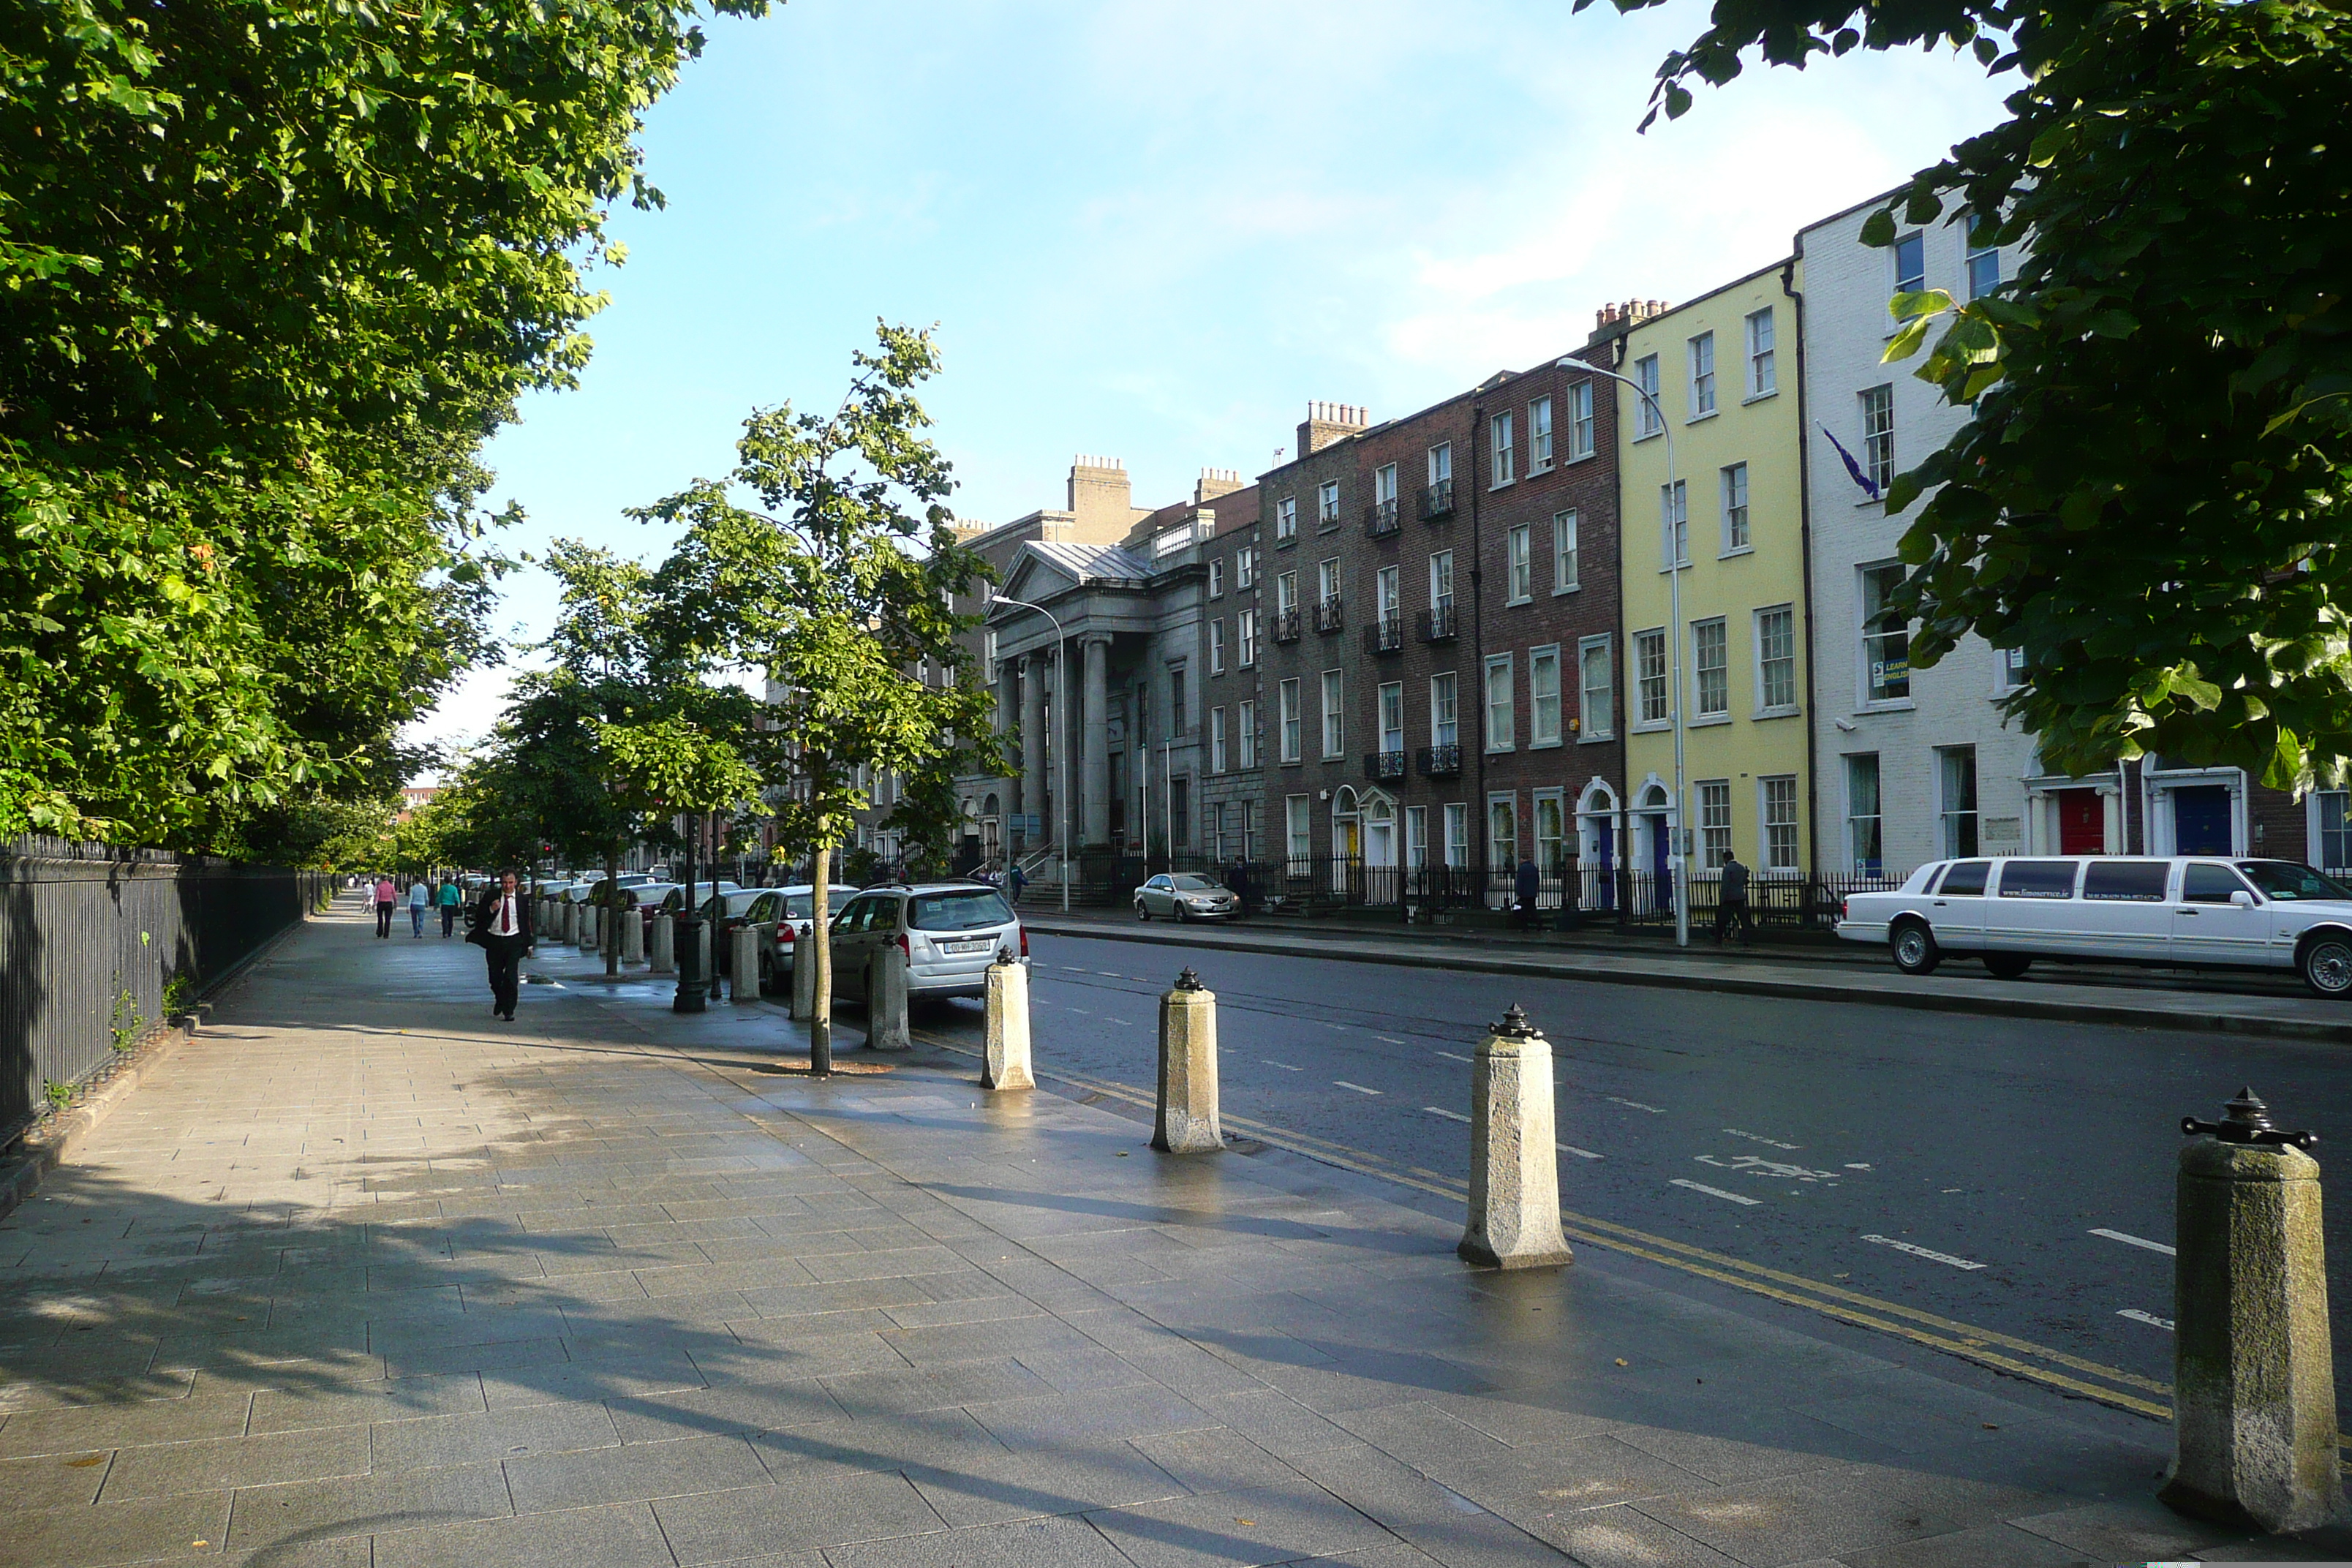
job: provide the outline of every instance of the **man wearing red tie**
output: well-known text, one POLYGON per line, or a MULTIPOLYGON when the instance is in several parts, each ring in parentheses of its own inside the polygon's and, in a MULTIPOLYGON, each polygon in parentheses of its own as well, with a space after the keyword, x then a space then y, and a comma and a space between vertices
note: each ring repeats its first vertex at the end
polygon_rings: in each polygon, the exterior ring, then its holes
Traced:
POLYGON ((534 944, 529 900, 520 893, 515 874, 511 870, 503 874, 499 887, 483 894, 471 913, 467 941, 485 948, 495 1016, 512 1021, 518 1001, 518 969, 520 959, 534 944))

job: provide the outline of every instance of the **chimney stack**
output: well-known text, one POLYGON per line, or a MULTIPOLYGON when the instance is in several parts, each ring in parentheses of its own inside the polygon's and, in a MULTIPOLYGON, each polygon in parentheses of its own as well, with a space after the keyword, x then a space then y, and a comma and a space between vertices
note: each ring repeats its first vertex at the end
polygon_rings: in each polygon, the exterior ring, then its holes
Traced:
POLYGON ((1596 310, 1595 325, 1588 342, 1622 335, 1635 326, 1672 309, 1670 301, 1656 300, 1633 300, 1613 304, 1605 304, 1596 310))
POLYGON ((1125 533, 1132 520, 1129 479, 1119 458, 1081 455, 1075 457, 1068 481, 1068 510, 1076 519, 1075 537, 1081 542, 1114 542, 1125 533))
POLYGON ((1244 487, 1238 470, 1203 468, 1196 483, 1194 506, 1204 505, 1219 497, 1235 492, 1244 487))
POLYGON ((1360 433, 1370 423, 1368 411, 1361 406, 1315 401, 1309 403, 1308 418, 1297 427, 1297 455, 1302 458, 1349 437, 1360 433))

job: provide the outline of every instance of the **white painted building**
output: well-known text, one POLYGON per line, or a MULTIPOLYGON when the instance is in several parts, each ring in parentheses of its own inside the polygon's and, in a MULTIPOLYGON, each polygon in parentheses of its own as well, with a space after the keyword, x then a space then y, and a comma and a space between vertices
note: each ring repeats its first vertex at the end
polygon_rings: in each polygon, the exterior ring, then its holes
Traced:
POLYGON ((2041 779, 2032 738, 1999 712, 2014 670, 2011 658, 1971 637, 1931 669, 1910 668, 1908 626, 1882 611, 1885 592, 1903 578, 1897 543, 1916 510, 1892 517, 1872 494, 1946 442, 1966 417, 1913 374, 1918 360, 1886 364, 1882 357, 1898 325, 1887 304, 1894 293, 1933 287, 1963 300, 1993 285, 2014 263, 2015 252, 1971 250, 1963 222, 1903 229, 1894 248, 1864 246, 1859 232, 1883 197, 1810 225, 1797 236, 1804 282, 1801 317, 1815 733, 1816 855, 1823 874, 1904 874, 1925 861, 1953 855, 2117 851, 2124 846, 2119 781, 2041 779))

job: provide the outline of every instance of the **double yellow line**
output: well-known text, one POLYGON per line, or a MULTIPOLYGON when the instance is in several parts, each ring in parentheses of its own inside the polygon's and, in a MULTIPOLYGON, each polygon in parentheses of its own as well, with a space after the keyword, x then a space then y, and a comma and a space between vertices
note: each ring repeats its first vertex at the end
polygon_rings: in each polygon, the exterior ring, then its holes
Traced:
MULTIPOLYGON (((1604 1247, 1943 1352, 2077 1396, 2154 1418, 2171 1420, 2170 1384, 2033 1342, 1589 1215, 1562 1211, 1563 1228, 1573 1241, 1604 1247)), ((1266 1144, 1369 1176, 1465 1203, 1468 1184, 1460 1178, 1386 1160, 1364 1150, 1225 1113, 1222 1122, 1266 1144)), ((1157 1108, 1153 1093, 1135 1086, 1057 1068, 1040 1075, 1150 1110, 1157 1108)), ((931 1046, 971 1057, 982 1053, 924 1030, 917 1037, 931 1046)))

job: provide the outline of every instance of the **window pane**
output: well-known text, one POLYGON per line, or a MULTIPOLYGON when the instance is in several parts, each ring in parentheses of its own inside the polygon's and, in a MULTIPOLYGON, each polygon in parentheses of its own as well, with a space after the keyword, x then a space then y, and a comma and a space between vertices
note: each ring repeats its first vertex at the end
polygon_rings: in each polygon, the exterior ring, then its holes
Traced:
POLYGON ((1636 671, 1641 721, 1644 723, 1664 723, 1669 719, 1667 662, 1664 631, 1649 631, 1636 634, 1636 671))
POLYGON ((1847 756, 1845 760, 1849 844, 1853 868, 1858 875, 1874 876, 1882 873, 1879 757, 1875 753, 1847 756))
POLYGON ((1745 462, 1724 468, 1719 474, 1722 511, 1722 548, 1726 552, 1749 548, 1748 467, 1745 462))
POLYGON ((2014 859, 2003 862, 1999 894, 2004 898, 2066 899, 2074 894, 2077 862, 2071 860, 2034 860, 2014 859))
POLYGON ((1938 890, 1939 896, 1981 896, 1987 885, 1990 861, 1972 860, 1954 864, 1948 869, 1938 890))
POLYGON ((1532 740, 1539 743, 1555 743, 1560 739, 1560 700, 1559 683, 1559 655, 1555 649, 1531 653, 1529 663, 1532 740))
POLYGON ((1696 623, 1693 627, 1694 666, 1696 713, 1700 718, 1727 714, 1729 709, 1727 678, 1727 643, 1725 622, 1719 619, 1696 623))
POLYGON ((1730 785, 1727 781, 1702 781, 1696 786, 1703 869, 1719 869, 1730 857, 1732 847, 1730 785))
POLYGON ((1797 702, 1794 664, 1793 608, 1784 607, 1765 611, 1758 616, 1760 704, 1767 710, 1794 708, 1797 702))
POLYGON ((2165 861, 2102 860, 2090 861, 2084 872, 2081 896, 2084 899, 2115 901, 2161 901, 2165 896, 2170 868, 2165 861))
POLYGON ((1863 621, 1862 636, 1867 693, 1870 700, 1892 700, 1908 698, 1908 624, 1888 602, 1906 578, 1906 568, 1898 563, 1862 569, 1861 577, 1863 621))

